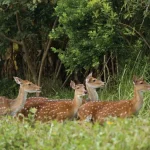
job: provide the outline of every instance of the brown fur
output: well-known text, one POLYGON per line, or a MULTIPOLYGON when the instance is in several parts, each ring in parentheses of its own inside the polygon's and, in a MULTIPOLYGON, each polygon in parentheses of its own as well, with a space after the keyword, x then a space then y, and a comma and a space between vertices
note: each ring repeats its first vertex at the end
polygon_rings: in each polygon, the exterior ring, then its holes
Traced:
POLYGON ((45 104, 39 106, 39 108, 36 113, 35 118, 37 120, 39 120, 43 122, 48 121, 55 120, 59 121, 63 121, 67 119, 73 119, 75 117, 79 107, 82 105, 82 96, 84 96, 86 92, 86 91, 83 84, 79 84, 75 85, 74 82, 71 85, 71 86, 75 91, 74 97, 73 101, 66 101, 48 102, 48 101, 44 103, 45 104))

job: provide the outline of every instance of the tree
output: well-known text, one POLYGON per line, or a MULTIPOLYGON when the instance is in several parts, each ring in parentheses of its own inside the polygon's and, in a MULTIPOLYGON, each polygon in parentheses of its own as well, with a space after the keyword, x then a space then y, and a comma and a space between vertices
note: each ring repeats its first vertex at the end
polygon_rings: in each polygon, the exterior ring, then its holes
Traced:
MULTIPOLYGON (((5 51, 8 46, 9 45, 5 43, 15 43, 18 45, 19 55, 20 53, 23 60, 23 62, 27 68, 25 74, 29 77, 31 72, 34 82, 37 83, 38 79, 38 74, 40 67, 41 63, 41 59, 45 49, 49 50, 50 46, 48 43, 49 39, 48 35, 54 23, 55 19, 53 16, 54 9, 55 3, 52 2, 54 1, 32 1, 24 0, 26 1, 17 0, 19 1, 9 0, 2 0, 0 3, 0 21, 1 25, 0 30, 0 37, 3 38, 1 46, 1 53, 5 51)), ((19 67, 19 62, 17 62, 19 67)), ((23 69, 25 70, 25 66, 23 69)), ((23 68, 18 68, 21 69, 23 68)))
POLYGON ((59 18, 59 25, 56 29, 51 32, 50 36, 54 39, 58 39, 66 35, 69 41, 65 50, 53 48, 53 51, 58 53, 59 57, 64 64, 68 72, 78 72, 83 70, 88 70, 92 68, 102 70, 104 75, 107 70, 107 77, 111 74, 114 75, 118 72, 117 69, 118 67, 121 72, 127 62, 131 62, 131 68, 140 50, 140 49, 144 48, 143 55, 147 48, 149 50, 149 30, 146 34, 147 27, 146 22, 150 17, 148 12, 149 6, 145 1, 141 4, 134 0, 126 1, 119 1, 97 0, 87 1, 83 0, 65 1, 60 0, 56 8, 56 14, 59 18), (147 14, 144 18, 143 15, 146 13, 147 14), (139 27, 139 22, 141 22, 139 27))

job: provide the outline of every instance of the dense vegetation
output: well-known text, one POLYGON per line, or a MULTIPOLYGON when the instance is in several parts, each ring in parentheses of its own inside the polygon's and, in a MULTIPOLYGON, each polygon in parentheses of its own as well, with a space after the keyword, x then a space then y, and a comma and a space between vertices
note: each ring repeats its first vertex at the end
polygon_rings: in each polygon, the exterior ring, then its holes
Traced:
POLYGON ((142 117, 134 118, 135 119, 122 120, 116 119, 112 122, 107 122, 104 126, 100 126, 96 123, 93 127, 91 124, 78 125, 77 122, 67 122, 63 125, 54 121, 51 125, 36 123, 31 125, 29 122, 19 123, 9 118, 6 118, 0 121, 1 126, 0 133, 1 131, 0 138, 0 145, 1 149, 22 150, 51 150, 80 150, 94 150, 92 149, 99 150, 99 149, 106 150, 121 150, 119 149, 126 150, 128 149, 133 150, 149 150, 150 146, 149 142, 150 138, 149 134, 150 128, 150 119, 142 117))
POLYGON ((72 1, 52 0, 35 0, 31 1, 11 0, 1 0, 0 5, 0 55, 0 65, 1 71, 0 78, 11 78, 15 75, 32 80, 37 83, 44 85, 44 80, 52 79, 54 83, 53 84, 59 80, 63 86, 72 79, 82 82, 89 71, 93 71, 97 76, 101 76, 103 80, 108 81, 110 78, 115 80, 121 77, 125 67, 131 72, 127 72, 130 78, 133 74, 148 75, 149 71, 149 61, 150 37, 149 24, 150 20, 149 1, 129 0, 112 1, 108 0, 76 0, 72 1), (141 67, 143 71, 141 73, 141 67))
MULTIPOLYGON (((18 87, 13 80, 12 76, 17 76, 21 78, 30 80, 42 86, 43 95, 52 98, 69 98, 73 97, 73 93, 67 88, 71 79, 79 82, 83 82, 88 73, 92 71, 96 77, 101 77, 102 80, 106 82, 106 87, 99 92, 100 99, 109 100, 131 99, 133 93, 132 78, 133 74, 144 77, 148 81, 150 81, 150 32, 149 28, 150 22, 150 1, 132 0, 46 0, 1 0, 0 3, 0 95, 4 95, 12 98, 16 96, 18 91, 18 87)), ((0 121, 0 149, 38 149, 42 150, 49 149, 105 149, 113 149, 118 150, 122 149, 139 150, 137 149, 146 150, 150 149, 149 142, 150 138, 149 134, 150 130, 150 101, 149 103, 150 95, 148 91, 144 95, 144 105, 139 115, 133 118, 124 120, 116 119, 108 122, 103 126, 89 124, 81 126, 75 122, 68 122, 65 124, 60 124, 56 122, 49 124, 34 123, 32 116, 26 122, 21 122, 9 117, 2 117, 0 121)))

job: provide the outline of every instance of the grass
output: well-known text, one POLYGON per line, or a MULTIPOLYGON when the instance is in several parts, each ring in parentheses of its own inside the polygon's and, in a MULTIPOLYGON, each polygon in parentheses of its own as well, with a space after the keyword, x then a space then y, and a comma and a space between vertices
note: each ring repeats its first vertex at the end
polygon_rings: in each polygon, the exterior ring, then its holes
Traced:
POLYGON ((135 118, 125 119, 121 119, 111 118, 111 121, 109 121, 103 126, 96 124, 92 126, 90 123, 87 123, 80 125, 75 121, 68 121, 63 124, 54 121, 50 124, 43 123, 41 124, 40 122, 32 123, 28 121, 20 122, 9 117, 3 117, 0 122, 0 146, 2 150, 6 149, 7 150, 62 150, 100 150, 98 149, 105 150, 149 150, 150 148, 150 117, 144 116, 133 117, 135 118))

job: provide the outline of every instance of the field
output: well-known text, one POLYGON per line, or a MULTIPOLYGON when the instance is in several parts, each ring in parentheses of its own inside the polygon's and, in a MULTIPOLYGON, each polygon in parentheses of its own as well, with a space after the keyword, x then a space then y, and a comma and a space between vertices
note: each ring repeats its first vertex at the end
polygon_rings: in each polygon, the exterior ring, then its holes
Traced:
MULTIPOLYGON (((76 121, 67 121, 64 123, 59 123, 55 121, 51 123, 46 123, 34 122, 33 115, 21 122, 8 116, 2 117, 0 121, 0 149, 3 150, 149 150, 150 148, 150 102, 149 103, 150 96, 150 92, 144 92, 144 105, 139 114, 140 115, 135 116, 132 118, 123 119, 113 118, 108 118, 108 120, 102 127, 98 124, 93 125, 87 122, 80 123, 76 121)), ((133 94, 133 87, 132 82, 128 82, 124 83, 118 85, 118 88, 114 91, 109 89, 110 92, 107 93, 108 89, 99 90, 98 92, 101 99, 107 100, 124 99, 130 99, 133 94)), ((66 89, 59 92, 52 98, 69 98, 73 97, 73 91, 72 91, 66 89)))

